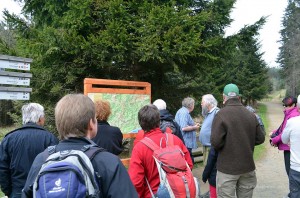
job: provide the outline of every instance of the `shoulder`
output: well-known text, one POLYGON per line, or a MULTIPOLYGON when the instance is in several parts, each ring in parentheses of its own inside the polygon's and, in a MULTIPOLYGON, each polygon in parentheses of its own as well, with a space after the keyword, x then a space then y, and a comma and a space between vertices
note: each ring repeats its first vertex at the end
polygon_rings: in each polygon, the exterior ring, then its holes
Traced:
POLYGON ((292 117, 286 121, 288 122, 286 123, 294 124, 295 123, 299 123, 300 125, 300 116, 294 116, 296 117, 292 117))

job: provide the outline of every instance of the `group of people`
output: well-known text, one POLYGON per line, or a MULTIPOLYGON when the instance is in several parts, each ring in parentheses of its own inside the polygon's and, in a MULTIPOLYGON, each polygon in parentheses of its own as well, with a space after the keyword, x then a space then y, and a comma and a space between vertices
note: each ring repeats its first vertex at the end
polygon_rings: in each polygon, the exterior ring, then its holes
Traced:
MULTIPOLYGON (((203 182, 209 181, 210 187, 210 197, 252 197, 253 191, 257 183, 253 155, 255 145, 262 144, 265 140, 265 131, 260 118, 250 106, 246 108, 241 104, 239 89, 235 84, 229 84, 224 87, 223 94, 223 108, 219 109, 217 101, 211 93, 202 96, 201 106, 204 119, 201 128, 199 123, 195 123, 190 114, 194 110, 195 100, 190 97, 183 99, 182 106, 177 112, 175 116, 171 115, 164 100, 159 99, 150 104, 143 107, 139 110, 137 117, 142 130, 137 135, 132 152, 128 172, 117 155, 122 152, 122 134, 119 128, 110 125, 107 121, 111 113, 109 102, 100 100, 94 103, 90 98, 81 94, 71 94, 64 96, 55 106, 55 121, 60 141, 51 133, 43 128, 45 120, 44 108, 35 102, 22 106, 23 126, 7 134, 2 141, 0 147, 0 181, 1 189, 7 197, 33 197, 33 184, 45 160, 42 152, 50 146, 56 144, 56 151, 72 150, 79 150, 82 146, 96 143, 107 150, 98 153, 91 161, 95 171, 100 176, 97 182, 101 188, 102 197, 135 197, 152 198, 160 186, 159 172, 153 157, 153 151, 141 141, 146 137, 162 147, 167 147, 166 142, 162 141, 167 135, 172 136, 173 142, 182 152, 189 168, 193 169, 194 162, 191 150, 197 148, 196 131, 200 129, 199 140, 203 147, 203 158, 205 166, 202 177, 203 182)), ((293 135, 293 130, 299 130, 298 117, 290 116, 282 124, 271 139, 271 143, 281 149, 280 142, 291 143, 291 161, 290 179, 293 175, 293 181, 298 181, 300 173, 297 155, 293 154, 299 146, 293 135), (279 141, 275 139, 279 137, 283 139, 279 141)))

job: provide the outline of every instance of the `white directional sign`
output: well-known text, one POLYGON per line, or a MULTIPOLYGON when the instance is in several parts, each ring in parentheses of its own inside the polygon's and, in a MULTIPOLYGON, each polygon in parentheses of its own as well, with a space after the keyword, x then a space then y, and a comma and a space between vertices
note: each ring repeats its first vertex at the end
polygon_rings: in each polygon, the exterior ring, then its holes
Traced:
POLYGON ((26 78, 14 77, 4 76, 0 76, 0 84, 13 85, 18 85, 29 86, 30 84, 30 78, 26 78))
POLYGON ((29 100, 30 98, 30 93, 26 92, 6 92, 0 91, 0 99, 7 100, 29 100))
POLYGON ((17 57, 13 56, 1 55, 0 53, 0 68, 12 69, 19 70, 29 71, 30 69, 30 64, 32 61, 32 59, 28 58, 17 57))
POLYGON ((28 88, 14 87, 0 87, 0 99, 9 100, 29 100, 30 98, 30 93, 32 92, 32 88, 28 88))
POLYGON ((30 93, 32 92, 32 88, 24 87, 19 87, 22 86, 29 86, 30 84, 30 79, 32 78, 32 74, 26 71, 30 71, 30 64, 32 61, 32 59, 5 55, 0 54, 0 95, 0 100, 29 100, 30 98, 30 93), (18 72, 14 72, 14 70, 23 70, 18 72), (8 87, 5 87, 1 86, 2 85, 8 85, 8 87), (12 87, 15 86, 17 87, 12 87))
POLYGON ((12 72, 0 71, 0 84, 10 85, 14 85, 29 86, 30 84, 30 78, 32 78, 32 74, 30 73, 26 73, 12 72))
POLYGON ((9 60, 0 60, 0 68, 5 68, 9 69, 22 70, 29 71, 30 69, 30 63, 22 62, 13 61, 9 60))

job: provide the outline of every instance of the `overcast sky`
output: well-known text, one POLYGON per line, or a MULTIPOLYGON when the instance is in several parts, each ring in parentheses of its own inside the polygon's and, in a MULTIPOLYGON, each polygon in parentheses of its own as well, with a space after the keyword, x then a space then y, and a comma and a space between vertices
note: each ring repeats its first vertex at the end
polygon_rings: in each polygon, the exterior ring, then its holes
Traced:
MULTIPOLYGON (((281 21, 287 4, 287 0, 237 0, 235 7, 231 14, 231 18, 235 20, 230 27, 226 31, 226 35, 230 35, 238 32, 245 25, 252 24, 257 21, 263 16, 269 16, 266 23, 260 32, 260 39, 262 46, 261 51, 265 53, 263 57, 267 64, 272 67, 277 66, 276 59, 279 52, 279 45, 278 40, 280 40, 281 21)), ((2 12, 4 8, 8 9, 8 10, 17 14, 20 13, 20 5, 12 0, 1 0, 0 9, 0 20, 2 20, 2 12)))

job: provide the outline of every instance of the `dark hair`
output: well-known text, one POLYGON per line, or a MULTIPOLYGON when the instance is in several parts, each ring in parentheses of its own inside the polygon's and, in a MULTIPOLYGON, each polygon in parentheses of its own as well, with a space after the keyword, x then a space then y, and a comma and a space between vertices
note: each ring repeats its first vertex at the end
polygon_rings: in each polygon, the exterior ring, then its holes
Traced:
POLYGON ((295 107, 297 103, 297 98, 291 96, 287 96, 289 97, 286 97, 282 100, 283 106, 288 107, 290 107, 294 105, 295 107))
POLYGON ((159 127, 160 123, 160 115, 159 111, 157 107, 151 104, 150 106, 150 104, 141 108, 138 113, 138 120, 140 125, 145 132, 147 132, 155 128, 159 127))

